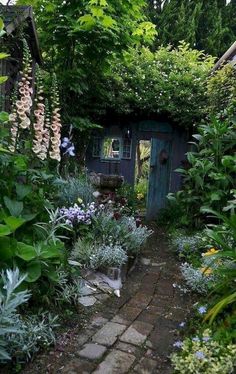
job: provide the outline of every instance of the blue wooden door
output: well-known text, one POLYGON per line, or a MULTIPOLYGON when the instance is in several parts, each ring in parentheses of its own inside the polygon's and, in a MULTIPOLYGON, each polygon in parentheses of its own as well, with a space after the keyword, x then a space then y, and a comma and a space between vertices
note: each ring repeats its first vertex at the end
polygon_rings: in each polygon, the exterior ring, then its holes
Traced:
POLYGON ((165 207, 166 203, 166 197, 169 191, 170 179, 171 148, 171 140, 163 140, 155 138, 151 138, 151 148, 150 167, 149 182, 147 202, 147 219, 153 219, 157 218, 159 210, 165 207))

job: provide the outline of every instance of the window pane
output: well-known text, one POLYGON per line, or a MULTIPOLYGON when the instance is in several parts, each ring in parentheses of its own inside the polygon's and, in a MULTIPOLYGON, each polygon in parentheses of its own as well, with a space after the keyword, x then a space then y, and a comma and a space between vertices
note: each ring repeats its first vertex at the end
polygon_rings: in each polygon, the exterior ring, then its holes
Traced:
POLYGON ((124 139, 123 142, 123 158, 126 159, 131 159, 131 139, 124 139))
POLYGON ((106 159, 119 159, 120 157, 120 155, 121 143, 119 138, 105 138, 103 142, 103 158, 106 159))

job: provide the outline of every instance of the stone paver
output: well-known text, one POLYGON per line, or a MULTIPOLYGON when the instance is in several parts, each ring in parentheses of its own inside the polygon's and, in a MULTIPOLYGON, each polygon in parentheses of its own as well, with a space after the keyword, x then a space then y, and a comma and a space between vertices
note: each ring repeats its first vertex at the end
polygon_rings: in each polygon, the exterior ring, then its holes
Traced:
MULTIPOLYGON (((181 275, 172 251, 168 249, 166 242, 166 235, 159 230, 150 239, 142 254, 143 260, 137 264, 133 272, 128 276, 122 289, 120 298, 115 297, 102 294, 85 295, 81 300, 90 303, 99 298, 94 307, 100 309, 88 319, 82 330, 76 330, 75 336, 68 334, 68 341, 72 346, 66 345, 64 352, 55 350, 53 358, 49 356, 49 361, 36 370, 33 363, 29 364, 28 372, 25 368, 21 374, 89 374, 93 373, 98 374, 168 374, 172 372, 169 356, 173 349, 173 344, 178 338, 178 327, 180 322, 186 320, 190 307, 193 303, 189 294, 182 294, 179 288, 172 286, 181 283, 181 275)), ((93 312, 93 306, 89 310, 93 312)), ((85 294, 91 292, 86 290, 85 294)))
POLYGON ((136 345, 142 345, 145 341, 153 328, 151 324, 140 321, 135 321, 124 333, 120 338, 120 340, 124 342, 129 343, 136 345))
POLYGON ((140 360, 140 361, 134 368, 134 373, 142 374, 146 374, 157 373, 157 371, 155 370, 157 367, 157 363, 155 360, 148 358, 145 357, 140 360))
POLYGON ((131 307, 140 307, 144 308, 149 304, 152 299, 152 296, 148 294, 139 292, 129 301, 128 305, 131 307))
POLYGON ((116 341, 118 336, 123 333, 123 332, 126 328, 126 326, 121 324, 119 324, 112 322, 108 322, 92 337, 93 342, 107 346, 112 346, 115 342, 116 341))
POLYGON ((93 373, 96 374, 122 374, 127 373, 127 372, 135 361, 135 357, 131 354, 123 352, 116 350, 112 350, 105 359, 98 367, 93 373))
MULTIPOLYGON (((71 361, 63 367, 61 368, 60 373, 65 374, 89 374, 93 371, 95 367, 93 363, 83 361, 76 359, 74 359, 71 361)), ((58 373, 55 371, 51 371, 51 373, 58 373)))
POLYGON ((142 309, 140 308, 128 306, 129 304, 121 308, 118 314, 114 317, 112 321, 115 322, 127 325, 130 325, 137 317, 142 311, 142 309))
POLYGON ((101 359, 105 352, 106 352, 107 348, 101 345, 97 344, 89 343, 90 344, 86 344, 83 349, 79 352, 79 356, 91 360, 96 360, 101 359))

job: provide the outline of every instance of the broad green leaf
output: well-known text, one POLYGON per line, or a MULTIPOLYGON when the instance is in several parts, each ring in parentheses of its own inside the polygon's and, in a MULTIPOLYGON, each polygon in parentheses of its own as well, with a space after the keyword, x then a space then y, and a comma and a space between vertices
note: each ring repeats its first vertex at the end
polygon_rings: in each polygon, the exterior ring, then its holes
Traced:
POLYGON ((12 200, 6 196, 5 195, 4 200, 5 206, 7 207, 12 216, 17 217, 22 213, 23 209, 23 203, 19 201, 13 200, 12 200))
POLYGON ((0 237, 3 237, 11 234, 11 232, 10 228, 6 225, 4 225, 0 224, 0 237))
POLYGON ((37 254, 35 249, 33 246, 25 244, 25 243, 18 242, 17 247, 17 251, 16 255, 27 262, 32 260, 36 258, 37 256, 37 254))
POLYGON ((8 77, 6 76, 0 76, 0 84, 1 84, 7 81, 8 77))
POLYGON ((54 244, 54 243, 47 244, 42 246, 42 250, 41 255, 40 257, 44 259, 58 257, 61 255, 61 250, 63 249, 64 245, 64 243, 60 241, 59 241, 54 244))
POLYGON ((26 197, 32 190, 31 186, 22 184, 16 184, 16 191, 17 195, 19 198, 20 199, 24 199, 24 197, 26 197))
POLYGON ((17 241, 11 238, 7 237, 0 237, 0 261, 4 261, 8 260, 14 256, 15 254, 17 243, 17 241))
POLYGON ((26 271, 28 275, 26 279, 26 281, 31 283, 34 282, 40 278, 41 274, 41 263, 39 262, 33 262, 29 264, 28 263, 26 270, 26 271))
POLYGON ((0 122, 7 122, 9 119, 9 114, 6 112, 2 111, 1 113, 0 111, 0 122))
MULTIPOLYGON (((80 27, 85 30, 90 30, 92 28, 96 25, 96 21, 95 21, 94 17, 91 16, 93 15, 87 14, 79 18, 79 20, 78 20, 81 26, 80 27)), ((78 28, 75 28, 75 32, 77 29, 78 28)))
POLYGON ((13 232, 18 228, 23 225, 26 221, 27 220, 17 217, 10 216, 5 218, 4 217, 4 221, 11 230, 13 232))

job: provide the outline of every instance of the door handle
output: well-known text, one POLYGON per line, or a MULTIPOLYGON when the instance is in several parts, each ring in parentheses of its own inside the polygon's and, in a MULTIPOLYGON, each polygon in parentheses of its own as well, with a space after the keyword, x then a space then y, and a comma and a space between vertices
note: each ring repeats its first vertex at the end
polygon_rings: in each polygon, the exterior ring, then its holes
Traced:
POLYGON ((168 153, 164 148, 159 154, 159 160, 160 164, 164 164, 167 163, 169 156, 168 157, 168 153))

